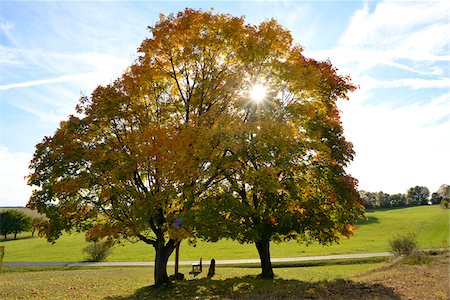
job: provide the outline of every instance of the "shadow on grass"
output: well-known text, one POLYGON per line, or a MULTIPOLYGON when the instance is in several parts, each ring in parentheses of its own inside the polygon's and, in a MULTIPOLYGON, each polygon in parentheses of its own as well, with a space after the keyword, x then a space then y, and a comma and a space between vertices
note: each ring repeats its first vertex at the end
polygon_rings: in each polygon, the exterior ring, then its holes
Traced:
POLYGON ((368 219, 366 220, 361 220, 356 223, 356 226, 365 225, 367 225, 379 223, 379 218, 372 216, 368 216, 368 219))
MULTIPOLYGON (((315 267, 326 266, 347 265, 364 264, 386 262, 390 258, 382 257, 371 257, 367 258, 362 258, 340 259, 319 260, 305 261, 279 262, 272 262, 273 269, 284 268, 315 267)), ((220 268, 234 268, 232 269, 241 268, 251 268, 260 269, 261 267, 259 263, 250 263, 248 264, 242 263, 238 265, 231 264, 229 265, 221 265, 220 268)))
POLYGON ((394 289, 378 284, 362 283, 339 279, 331 281, 307 282, 303 281, 278 279, 270 280, 259 279, 254 276, 246 276, 220 280, 208 279, 204 278, 200 279, 182 281, 161 287, 149 286, 139 289, 133 294, 126 297, 106 298, 112 300, 153 299, 386 299, 393 300, 402 298, 392 290, 394 289))
POLYGON ((13 237, 5 239, 4 237, 2 238, 0 238, 0 242, 5 242, 14 241, 30 239, 37 238, 34 236, 25 236, 21 237, 18 237, 14 239, 13 237))

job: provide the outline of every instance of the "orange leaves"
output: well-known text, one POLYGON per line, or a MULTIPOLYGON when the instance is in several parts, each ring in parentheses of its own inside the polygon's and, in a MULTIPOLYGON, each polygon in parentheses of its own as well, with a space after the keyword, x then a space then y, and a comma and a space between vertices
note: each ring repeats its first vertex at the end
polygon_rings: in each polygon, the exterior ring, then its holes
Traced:
POLYGON ((277 219, 274 215, 270 215, 268 219, 269 224, 273 225, 277 225, 278 223, 277 219))
POLYGON ((342 233, 342 235, 348 238, 355 236, 354 235, 354 233, 357 229, 358 228, 350 224, 347 224, 346 230, 342 233))
MULTIPOLYGON (((167 238, 180 240, 189 236, 192 228, 183 225, 177 230, 172 226, 178 210, 189 205, 207 207, 205 215, 211 219, 213 207, 230 227, 229 236, 238 236, 241 241, 248 241, 260 236, 285 235, 290 237, 304 236, 306 231, 321 241, 332 241, 342 226, 361 214, 354 194, 355 182, 345 175, 344 166, 352 157, 351 145, 345 141, 335 101, 354 89, 348 77, 339 76, 329 61, 320 62, 304 57, 301 46, 294 45, 290 32, 271 19, 256 26, 246 25, 243 18, 191 9, 187 9, 177 15, 161 16, 159 22, 150 28, 152 35, 141 43, 139 60, 126 70, 123 76, 107 86, 97 88, 90 97, 83 96, 76 110, 84 117, 71 117, 61 124, 54 136, 46 138, 38 147, 30 167, 35 169, 28 180, 41 188, 32 195, 32 203, 52 215, 52 233, 54 237, 63 229, 89 230, 88 239, 125 236, 134 237, 150 236, 150 230, 163 241, 167 238), (264 100, 257 105, 248 99, 248 88, 257 81, 267 90, 264 100), (269 225, 278 231, 264 232, 262 224, 269 225)), ((213 224, 207 231, 219 236, 213 226, 224 228, 223 224, 213 224)))
POLYGON ((76 193, 80 188, 80 181, 76 179, 65 179, 67 180, 60 181, 55 184, 53 189, 54 193, 58 194, 62 194, 66 193, 69 194, 76 193))
POLYGON ((357 227, 354 226, 350 224, 347 225, 348 230, 353 232, 357 230, 357 227))
POLYGON ((86 241, 88 242, 93 241, 104 238, 104 237, 109 236, 114 236, 113 232, 111 230, 111 226, 105 226, 105 224, 96 224, 96 225, 91 228, 90 228, 85 237, 86 241))
POLYGON ((112 190, 110 188, 106 188, 108 189, 105 189, 102 191, 100 196, 102 197, 100 198, 109 199, 112 195, 112 190))

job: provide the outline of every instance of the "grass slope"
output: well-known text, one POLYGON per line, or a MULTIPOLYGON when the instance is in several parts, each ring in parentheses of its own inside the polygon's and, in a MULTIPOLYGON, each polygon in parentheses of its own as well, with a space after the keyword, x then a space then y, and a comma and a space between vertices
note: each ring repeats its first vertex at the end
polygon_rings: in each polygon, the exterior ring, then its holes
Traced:
MULTIPOLYGON (((355 253, 368 253, 389 251, 389 239, 401 233, 412 232, 417 235, 417 239, 421 248, 429 248, 442 247, 443 240, 448 242, 449 232, 449 224, 450 210, 444 210, 437 206, 423 206, 408 208, 370 211, 366 213, 368 219, 359 223, 354 237, 348 239, 344 237, 338 245, 326 246, 314 244, 308 246, 292 241, 279 244, 271 243, 271 257, 290 257, 355 253)), ((65 234, 53 245, 48 243, 43 239, 38 238, 1 242, 0 244, 6 246, 4 261, 82 261, 85 256, 81 251, 86 245, 82 234, 69 235, 65 234)), ((201 256, 204 260, 217 259, 228 259, 257 258, 258 254, 253 244, 241 244, 231 241, 223 240, 216 243, 207 243, 199 241, 195 247, 183 243, 180 252, 180 260, 196 260, 201 256)), ((108 261, 152 261, 154 257, 153 247, 140 242, 134 244, 127 242, 122 245, 116 246, 108 261)))

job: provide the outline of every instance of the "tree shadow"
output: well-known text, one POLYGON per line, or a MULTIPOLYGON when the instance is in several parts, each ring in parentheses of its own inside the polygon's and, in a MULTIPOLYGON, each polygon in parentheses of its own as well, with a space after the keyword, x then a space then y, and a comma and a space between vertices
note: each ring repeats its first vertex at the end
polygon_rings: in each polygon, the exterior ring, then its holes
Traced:
POLYGON ((198 279, 181 281, 160 287, 149 286, 138 289, 134 294, 125 297, 105 298, 112 300, 151 299, 387 299, 392 300, 401 299, 401 296, 395 293, 393 289, 380 284, 374 283, 353 282, 348 280, 338 279, 331 281, 308 282, 304 281, 278 279, 270 280, 260 279, 255 276, 246 276, 244 277, 238 277, 222 280, 217 280, 204 278, 198 279))
MULTIPOLYGON (((272 267, 274 270, 280 268, 296 268, 321 267, 325 266, 348 265, 358 265, 362 263, 375 263, 384 262, 388 259, 385 257, 371 257, 369 258, 362 258, 340 259, 314 260, 308 261, 303 261, 281 262, 272 262, 272 267)), ((240 268, 259 269, 262 267, 258 264, 253 264, 227 265, 221 265, 220 268, 240 268)))
POLYGON ((20 236, 22 237, 17 237, 15 240, 13 237, 5 239, 3 238, 5 237, 1 238, 0 237, 0 242, 2 243, 6 242, 15 241, 31 239, 36 238, 32 236, 20 236))
POLYGON ((356 223, 356 226, 367 225, 379 223, 379 218, 373 216, 369 216, 367 220, 361 220, 356 223))

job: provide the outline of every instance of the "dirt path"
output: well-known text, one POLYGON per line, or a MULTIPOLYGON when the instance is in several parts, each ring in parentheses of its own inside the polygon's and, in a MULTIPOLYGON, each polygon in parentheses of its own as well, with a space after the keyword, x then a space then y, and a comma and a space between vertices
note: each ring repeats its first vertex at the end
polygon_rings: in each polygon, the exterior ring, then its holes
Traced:
MULTIPOLYGON (((121 266, 119 267, 128 266, 154 266, 154 262, 4 262, 3 266, 7 267, 42 266, 56 266, 79 267, 108 267, 121 266)), ((392 256, 392 254, 388 252, 384 252, 380 253, 350 254, 336 255, 316 256, 281 258, 271 258, 272 263, 279 262, 289 262, 314 261, 340 259, 356 259, 361 258, 384 257, 392 256)), ((239 259, 235 260, 216 260, 216 265, 247 264, 260 263, 260 259, 239 259)), ((179 265, 190 265, 199 262, 197 261, 180 261, 179 265)), ((209 265, 210 261, 204 261, 203 265, 209 265)), ((174 265, 174 261, 170 261, 167 265, 174 265)))

